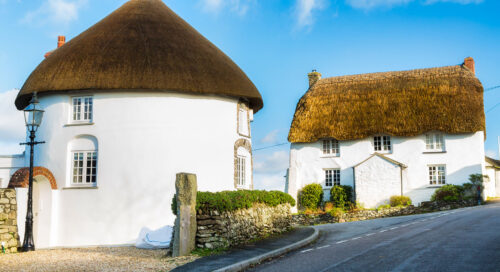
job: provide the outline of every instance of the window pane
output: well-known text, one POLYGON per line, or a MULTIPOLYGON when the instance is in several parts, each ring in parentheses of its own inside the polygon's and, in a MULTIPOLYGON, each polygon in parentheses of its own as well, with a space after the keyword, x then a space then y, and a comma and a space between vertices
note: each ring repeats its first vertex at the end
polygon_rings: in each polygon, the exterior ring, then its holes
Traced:
POLYGON ((325 186, 329 187, 333 185, 333 183, 332 170, 325 170, 325 186))
POLYGON ((386 151, 390 151, 391 149, 391 145, 390 136, 383 136, 383 140, 384 150, 386 151))
POLYGON ((433 135, 429 134, 427 134, 426 137, 426 148, 427 150, 431 150, 434 149, 433 135))
POLYGON ((382 150, 381 143, 381 137, 379 136, 375 136, 374 139, 374 147, 375 151, 380 151, 382 150))

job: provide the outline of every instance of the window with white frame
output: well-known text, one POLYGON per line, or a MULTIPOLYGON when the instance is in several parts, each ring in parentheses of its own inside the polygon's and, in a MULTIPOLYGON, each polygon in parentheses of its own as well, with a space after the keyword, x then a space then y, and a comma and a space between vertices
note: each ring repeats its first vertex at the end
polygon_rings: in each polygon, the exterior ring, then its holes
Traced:
POLYGON ((340 169, 326 169, 325 172, 325 186, 327 187, 331 187, 336 185, 340 185, 340 169))
POLYGON ((445 150, 444 139, 443 134, 439 133, 430 133, 432 134, 427 134, 425 135, 426 139, 426 150, 429 151, 443 151, 445 150))
POLYGON ((248 116, 248 112, 244 107, 243 105, 240 105, 238 112, 238 132, 243 135, 248 136, 249 136, 249 127, 248 116))
POLYGON ((391 143, 391 137, 389 136, 374 136, 374 150, 380 152, 391 152, 392 148, 391 143))
POLYGON ((72 154, 72 180, 71 178, 72 185, 78 185, 95 186, 96 182, 97 172, 96 174, 97 166, 97 151, 73 151, 72 154))
POLYGON ((246 183, 246 157, 241 156, 237 156, 236 174, 237 178, 237 187, 245 187, 246 183))
POLYGON ((79 122, 91 122, 93 117, 93 99, 90 95, 85 97, 73 97, 72 100, 72 121, 79 122))
POLYGON ((323 140, 323 154, 326 155, 338 156, 340 155, 339 144, 338 140, 334 139, 325 139, 327 140, 323 140))
POLYGON ((427 168, 429 168, 429 181, 430 185, 442 185, 446 184, 446 166, 444 165, 431 165, 427 168))

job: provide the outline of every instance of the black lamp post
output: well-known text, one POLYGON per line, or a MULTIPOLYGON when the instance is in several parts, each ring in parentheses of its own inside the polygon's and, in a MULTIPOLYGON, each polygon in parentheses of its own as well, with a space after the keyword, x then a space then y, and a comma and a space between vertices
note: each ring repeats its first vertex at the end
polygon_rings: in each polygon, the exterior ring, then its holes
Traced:
POLYGON ((29 134, 30 141, 26 143, 21 143, 21 145, 30 145, 30 161, 29 178, 28 201, 26 220, 25 224, 25 228, 24 241, 20 251, 25 252, 30 251, 34 251, 35 247, 33 237, 33 215, 32 208, 33 174, 34 145, 46 143, 44 142, 35 142, 35 133, 40 125, 43 117, 44 111, 40 108, 36 92, 33 95, 29 105, 24 109, 25 122, 30 135, 29 134))

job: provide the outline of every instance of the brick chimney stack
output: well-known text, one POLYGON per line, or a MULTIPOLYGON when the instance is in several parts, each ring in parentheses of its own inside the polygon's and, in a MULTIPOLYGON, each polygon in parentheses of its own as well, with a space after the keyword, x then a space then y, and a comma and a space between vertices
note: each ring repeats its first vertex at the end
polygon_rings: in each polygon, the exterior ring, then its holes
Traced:
POLYGON ((463 65, 473 72, 475 75, 475 63, 473 58, 472 57, 468 57, 464 59, 464 61, 463 65))
POLYGON ((309 85, 309 87, 312 87, 315 83, 321 79, 322 74, 316 71, 317 70, 312 70, 312 72, 308 73, 309 85))
POLYGON ((65 44, 65 36, 58 36, 58 40, 57 47, 58 48, 65 44))

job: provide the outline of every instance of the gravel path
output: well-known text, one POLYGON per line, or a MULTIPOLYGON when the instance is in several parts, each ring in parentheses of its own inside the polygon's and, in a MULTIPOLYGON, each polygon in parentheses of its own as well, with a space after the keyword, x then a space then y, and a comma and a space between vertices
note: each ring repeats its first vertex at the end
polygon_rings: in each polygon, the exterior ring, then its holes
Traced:
POLYGON ((200 257, 194 256, 178 257, 176 258, 168 257, 165 250, 148 250, 138 249, 134 247, 97 247, 94 248, 54 249, 50 250, 38 250, 34 252, 11 254, 0 254, 0 270, 3 271, 168 271, 180 265, 193 261, 200 257))

